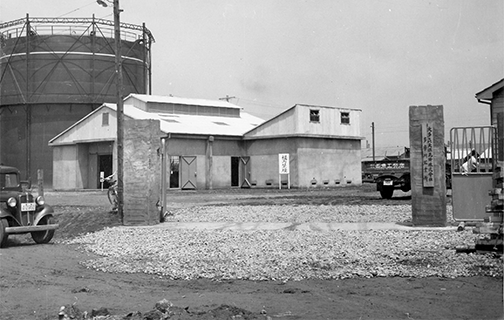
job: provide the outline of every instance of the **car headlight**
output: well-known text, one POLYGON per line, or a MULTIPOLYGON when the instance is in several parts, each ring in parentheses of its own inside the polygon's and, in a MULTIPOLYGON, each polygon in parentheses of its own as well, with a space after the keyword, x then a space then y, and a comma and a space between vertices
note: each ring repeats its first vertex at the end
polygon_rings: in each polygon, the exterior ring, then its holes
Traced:
POLYGON ((17 203, 16 199, 13 197, 12 197, 8 199, 7 203, 9 207, 15 207, 17 203))
POLYGON ((43 196, 38 196, 36 199, 37 204, 39 205, 43 205, 45 204, 45 200, 43 196))

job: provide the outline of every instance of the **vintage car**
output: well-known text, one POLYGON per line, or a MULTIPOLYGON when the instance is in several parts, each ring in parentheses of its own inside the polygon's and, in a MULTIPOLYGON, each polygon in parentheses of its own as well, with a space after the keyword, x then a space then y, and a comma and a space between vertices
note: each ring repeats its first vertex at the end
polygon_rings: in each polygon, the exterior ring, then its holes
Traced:
POLYGON ((19 170, 13 167, 0 165, 0 246, 5 248, 9 234, 21 234, 30 233, 33 240, 39 244, 48 243, 53 237, 58 225, 54 222, 53 211, 52 207, 46 204, 44 198, 41 196, 36 197, 27 190, 31 188, 30 182, 20 180, 20 174, 19 170))

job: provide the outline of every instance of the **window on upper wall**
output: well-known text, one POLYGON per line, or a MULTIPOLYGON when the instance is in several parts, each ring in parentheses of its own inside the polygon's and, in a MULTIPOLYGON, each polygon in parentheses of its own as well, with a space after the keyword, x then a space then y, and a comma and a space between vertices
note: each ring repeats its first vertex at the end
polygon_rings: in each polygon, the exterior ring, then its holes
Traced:
POLYGON ((341 112, 341 124, 350 124, 350 114, 347 112, 341 112))
POLYGON ((109 124, 109 114, 108 112, 104 112, 103 114, 102 112, 102 126, 108 126, 109 124))
POLYGON ((321 110, 311 109, 310 110, 310 122, 320 122, 320 115, 319 111, 321 110))

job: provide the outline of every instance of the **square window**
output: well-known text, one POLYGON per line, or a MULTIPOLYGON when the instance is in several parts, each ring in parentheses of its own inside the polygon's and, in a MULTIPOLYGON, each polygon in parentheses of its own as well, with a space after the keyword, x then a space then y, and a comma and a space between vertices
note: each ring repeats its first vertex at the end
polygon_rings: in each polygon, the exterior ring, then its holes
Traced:
POLYGON ((310 122, 320 122, 320 115, 319 111, 321 110, 310 109, 310 122))
POLYGON ((347 112, 341 112, 341 124, 350 124, 350 114, 347 112))
POLYGON ((109 114, 110 113, 106 112, 102 114, 102 126, 108 126, 109 124, 109 114))

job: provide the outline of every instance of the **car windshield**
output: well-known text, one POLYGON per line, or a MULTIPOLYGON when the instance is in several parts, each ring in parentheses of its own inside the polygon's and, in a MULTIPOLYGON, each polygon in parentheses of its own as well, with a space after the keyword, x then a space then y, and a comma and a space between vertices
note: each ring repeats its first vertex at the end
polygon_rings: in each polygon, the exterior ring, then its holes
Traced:
POLYGON ((13 188, 18 187, 19 183, 18 175, 15 173, 0 173, 0 189, 9 188, 13 188))

